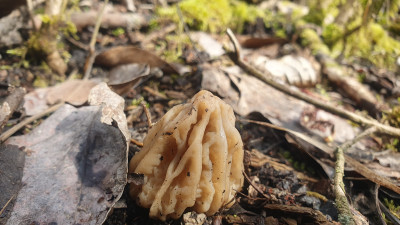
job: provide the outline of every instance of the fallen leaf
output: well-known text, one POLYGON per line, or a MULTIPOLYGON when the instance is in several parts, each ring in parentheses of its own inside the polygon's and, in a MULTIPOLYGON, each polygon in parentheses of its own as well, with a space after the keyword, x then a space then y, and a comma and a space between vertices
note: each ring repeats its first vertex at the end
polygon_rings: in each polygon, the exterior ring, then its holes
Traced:
POLYGON ((55 86, 50 88, 46 95, 46 97, 48 104, 52 105, 60 101, 64 101, 76 106, 79 106, 83 104, 87 101, 89 93, 92 87, 94 87, 97 83, 91 80, 68 80, 55 86))
POLYGON ((112 89, 115 92, 120 95, 124 95, 131 89, 138 85, 142 78, 150 74, 150 66, 143 64, 138 64, 135 63, 122 65, 117 66, 111 70, 108 76, 108 84, 112 89))
POLYGON ((222 44, 220 43, 216 40, 210 35, 204 32, 192 32, 190 35, 193 39, 195 41, 199 44, 204 51, 208 54, 211 59, 219 57, 225 54, 225 50, 223 48, 222 44))
POLYGON ((25 157, 25 153, 15 145, 0 145, 0 191, 0 207, 3 208, 4 206, 4 211, 0 215, 0 224, 5 224, 5 223, 9 217, 14 204, 16 195, 22 186, 22 179, 25 157))
POLYGON ((111 68, 115 67, 119 65, 135 63, 142 64, 148 64, 151 68, 156 67, 160 69, 165 73, 171 73, 178 74, 178 71, 171 65, 159 57, 150 52, 136 47, 130 46, 119 46, 107 50, 96 56, 95 61, 96 64, 106 67, 111 68))
POLYGON ((4 144, 8 146, 15 145, 30 153, 25 156, 25 163, 22 181, 25 184, 18 193, 14 206, 7 224, 29 224, 33 223, 46 224, 54 223, 61 224, 102 224, 113 206, 122 195, 127 180, 127 155, 129 135, 123 110, 123 99, 109 90, 103 82, 92 91, 91 102, 97 105, 84 107, 77 109, 69 105, 63 106, 30 133, 26 135, 11 138, 4 144), (112 121, 116 121, 119 128, 112 126, 112 121), (98 91, 104 91, 100 95, 98 91))
POLYGON ((243 48, 259 48, 265 46, 273 45, 277 44, 278 46, 287 42, 289 42, 287 40, 282 38, 276 37, 257 37, 239 36, 241 35, 237 36, 237 37, 240 44, 243 48))
POLYGON ((55 86, 44 88, 40 88, 28 93, 24 97, 24 104, 23 106, 27 115, 29 116, 37 114, 47 109, 49 106, 61 101, 64 101, 76 106, 80 106, 87 102, 88 96, 91 88, 95 86, 98 82, 91 80, 69 80, 55 86))
POLYGON ((262 55, 258 55, 251 58, 250 63, 256 68, 262 71, 266 71, 270 74, 276 79, 288 82, 290 84, 298 86, 311 86, 316 84, 319 79, 318 75, 309 61, 303 57, 291 55, 287 55, 279 59, 271 59, 268 57, 262 55))

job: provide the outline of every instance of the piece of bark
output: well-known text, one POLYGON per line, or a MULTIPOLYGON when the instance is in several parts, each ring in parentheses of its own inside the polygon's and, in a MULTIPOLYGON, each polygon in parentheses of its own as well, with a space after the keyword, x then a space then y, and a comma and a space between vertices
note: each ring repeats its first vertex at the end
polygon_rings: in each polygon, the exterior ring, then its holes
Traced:
POLYGON ((6 99, 3 103, 0 109, 0 132, 1 132, 3 128, 10 118, 15 110, 18 108, 22 101, 24 97, 25 92, 26 92, 24 88, 16 88, 6 99))

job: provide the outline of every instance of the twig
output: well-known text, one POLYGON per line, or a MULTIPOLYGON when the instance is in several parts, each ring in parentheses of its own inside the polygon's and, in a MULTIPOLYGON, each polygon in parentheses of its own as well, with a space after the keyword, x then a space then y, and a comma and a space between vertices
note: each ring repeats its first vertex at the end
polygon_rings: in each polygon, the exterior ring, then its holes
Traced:
POLYGON ((132 143, 140 147, 143 147, 143 142, 138 141, 132 138, 130 139, 131 143, 132 143))
POLYGON ((141 101, 141 104, 145 112, 147 118, 147 122, 149 127, 149 130, 153 125, 151 119, 151 114, 149 110, 143 101, 142 103, 141 101))
POLYGON ((27 0, 27 5, 29 16, 31 20, 33 29, 35 32, 38 31, 39 27, 38 29, 38 26, 35 21, 33 11, 33 4, 32 0, 27 0))
POLYGON ((4 211, 12 200, 13 200, 16 195, 16 192, 6 203, 4 206, 0 211, 0 215, 2 215, 4 211))
POLYGON ((148 86, 144 86, 143 89, 152 95, 160 98, 165 100, 168 99, 167 96, 166 96, 163 94, 153 89, 148 86))
POLYGON ((81 42, 74 39, 74 38, 67 36, 63 37, 72 44, 77 47, 83 50, 88 51, 89 51, 89 47, 81 42))
POLYGON ((12 135, 20 129, 26 125, 50 113, 55 111, 63 105, 64 105, 64 102, 61 102, 37 114, 22 121, 5 132, 0 135, 0 143, 2 143, 6 140, 12 135))
POLYGON ((373 119, 369 119, 352 112, 325 103, 319 100, 312 98, 309 96, 284 85, 276 82, 269 78, 270 74, 264 74, 259 71, 251 66, 247 63, 241 58, 241 51, 240 46, 232 31, 228 28, 227 33, 235 48, 236 56, 235 62, 243 69, 252 75, 256 77, 265 83, 278 90, 291 96, 304 101, 333 114, 337 115, 350 120, 356 123, 364 125, 372 126, 376 126, 379 132, 380 132, 395 136, 400 137, 400 129, 391 126, 385 125, 373 119))
POLYGON ((378 129, 375 127, 371 127, 360 134, 355 138, 341 145, 336 148, 335 176, 334 181, 335 199, 336 207, 339 213, 338 220, 343 224, 353 225, 355 222, 351 212, 349 203, 346 196, 345 191, 343 179, 344 173, 345 157, 344 152, 361 139, 374 133, 378 129))
POLYGON ((89 46, 89 54, 86 60, 84 68, 84 78, 85 80, 89 79, 92 68, 96 54, 95 56, 95 45, 97 37, 101 23, 103 14, 106 6, 107 6, 108 2, 108 0, 104 0, 104 4, 101 10, 98 15, 93 33, 89 46))
POLYGON ((268 196, 255 185, 244 171, 242 171, 243 174, 245 178, 253 188, 267 199, 270 199, 270 197, 268 196))

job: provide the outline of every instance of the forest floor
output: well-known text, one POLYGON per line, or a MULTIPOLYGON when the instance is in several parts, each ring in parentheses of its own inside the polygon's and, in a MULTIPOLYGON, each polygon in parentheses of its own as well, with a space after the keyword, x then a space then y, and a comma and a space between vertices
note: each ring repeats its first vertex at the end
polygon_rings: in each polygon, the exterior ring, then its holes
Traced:
MULTIPOLYGON (((31 18, 27 9, 17 10, 0 19, 0 26, 5 27, 6 19, 18 22, 20 43, 10 32, 1 39, 0 58, 0 96, 3 100, 0 116, 2 128, 0 156, 0 208, 0 224, 231 224, 334 224, 355 222, 359 224, 400 224, 400 154, 398 150, 400 132, 393 121, 398 121, 398 72, 377 67, 361 60, 349 63, 313 53, 312 49, 301 45, 301 40, 296 32, 284 38, 276 37, 271 29, 265 27, 262 19, 252 23, 245 23, 243 32, 235 34, 239 44, 234 44, 227 34, 190 30, 184 19, 185 14, 179 16, 177 22, 163 21, 153 26, 148 20, 156 15, 155 4, 144 1, 135 1, 135 9, 118 1, 107 5, 97 34, 95 22, 103 6, 102 1, 80 2, 81 11, 70 14, 71 20, 51 20, 41 17, 42 23, 33 34, 32 20, 38 22, 38 18, 31 18), (149 218, 149 209, 141 208, 129 195, 129 183, 135 182, 131 175, 126 179, 127 162, 138 152, 149 129, 149 118, 156 123, 174 106, 188 102, 199 90, 208 90, 232 106, 236 119, 235 125, 242 138, 244 146, 244 186, 236 194, 233 206, 208 217, 188 210, 179 219, 163 221, 149 218), (108 128, 96 125, 97 112, 104 116, 105 112, 90 108, 93 104, 112 108, 112 122, 108 128), (95 96, 90 90, 101 82, 106 82, 112 91, 123 97, 123 104, 104 88, 95 96), (337 209, 340 199, 338 189, 342 190, 347 209, 337 209), (7 135, 10 131, 29 118, 35 118, 7 135), (128 153, 123 141, 121 137, 129 137, 128 153), (77 177, 69 169, 77 167, 77 177), (338 149, 344 149, 345 153, 338 156, 338 149), (102 149, 102 153, 95 152, 96 148, 102 149), (342 169, 345 178, 339 176, 342 169)), ((36 8, 45 7, 39 3, 36 8)))

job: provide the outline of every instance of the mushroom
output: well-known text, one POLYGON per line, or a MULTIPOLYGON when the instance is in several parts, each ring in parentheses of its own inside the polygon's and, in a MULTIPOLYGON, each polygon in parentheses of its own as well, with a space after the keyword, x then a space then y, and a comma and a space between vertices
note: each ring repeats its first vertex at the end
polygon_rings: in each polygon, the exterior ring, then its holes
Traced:
POLYGON ((137 200, 138 204, 146 208, 150 208, 149 217, 165 220, 169 218, 176 219, 180 217, 186 209, 194 210, 198 213, 204 213, 209 216, 214 214, 223 206, 228 207, 232 205, 235 193, 241 190, 243 183, 243 145, 240 134, 235 127, 235 118, 232 108, 218 97, 204 90, 197 93, 188 103, 176 106, 169 110, 149 131, 144 140, 143 149, 132 157, 129 167, 129 173, 144 174, 144 185, 130 184, 130 195, 137 200))

